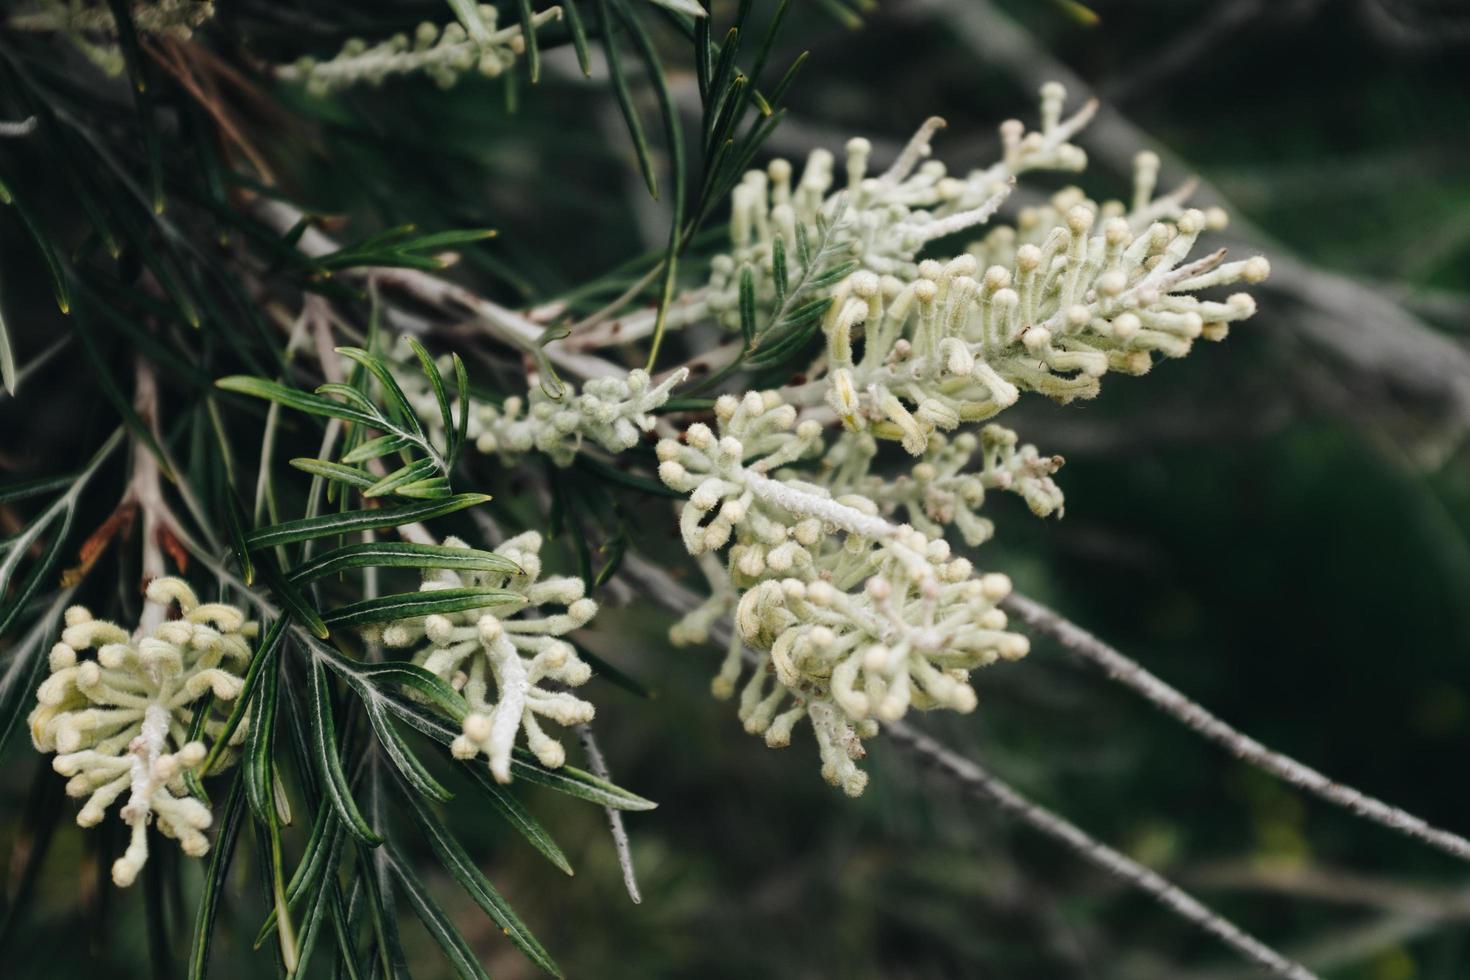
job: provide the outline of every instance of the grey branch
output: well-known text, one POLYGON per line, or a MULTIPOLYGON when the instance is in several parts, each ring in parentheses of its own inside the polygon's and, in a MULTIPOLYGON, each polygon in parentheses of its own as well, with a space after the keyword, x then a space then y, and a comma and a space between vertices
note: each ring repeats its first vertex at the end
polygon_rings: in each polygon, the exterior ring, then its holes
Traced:
POLYGON ((1013 593, 1002 602, 1002 607, 1038 632, 1054 638, 1069 651, 1100 666, 1110 678, 1135 691, 1166 714, 1245 761, 1297 787, 1345 809, 1363 819, 1397 831, 1460 858, 1470 861, 1470 841, 1460 835, 1433 827, 1420 818, 1338 782, 1293 759, 1272 750, 1228 724, 1102 640, 1042 604, 1018 593, 1013 593))
POLYGON ((1064 844, 1090 862, 1142 890, 1172 912, 1212 934, 1258 966, 1276 976, 1296 980, 1310 980, 1316 976, 1300 964, 1288 960, 1213 911, 1163 877, 1095 839, 1065 819, 1034 803, 967 757, 963 757, 901 721, 885 725, 886 734, 970 792, 985 799, 1044 834, 1064 844))
MULTIPOLYGON (((1447 416, 1463 424, 1470 423, 1470 352, 1429 328, 1381 290, 1291 257, 1285 247, 1243 220, 1219 190, 1203 180, 1195 197, 1201 205, 1220 204, 1232 212, 1232 227, 1221 236, 1234 246, 1270 249, 1272 275, 1262 290, 1299 302, 1323 316, 1287 318, 1286 324, 1363 375, 1444 406, 1447 416)), ((921 16, 940 16, 959 41, 969 45, 987 66, 998 68, 1025 84, 1037 86, 1047 81, 1061 81, 1077 101, 1096 95, 1084 79, 1050 54, 1027 31, 988 0, 909 0, 906 9, 921 16)), ((1104 102, 1080 140, 1090 155, 1118 173, 1131 173, 1133 156, 1142 149, 1156 150, 1168 168, 1183 174, 1189 168, 1109 103, 1104 102)))
MULTIPOLYGON (((1065 819, 1033 803, 981 767, 899 721, 885 726, 885 730, 901 746, 935 765, 942 773, 1080 854, 1084 858, 1149 894, 1171 911, 1221 939, 1252 962, 1279 976, 1296 980, 1312 980, 1315 975, 1298 964, 1293 963, 1249 935, 1158 874, 1096 840, 1065 819)), ((635 581, 642 591, 673 612, 685 613, 699 603, 699 595, 638 554, 627 554, 620 573, 635 581)), ((711 639, 720 646, 730 642, 730 623, 721 620, 711 626, 711 639)), ((754 652, 747 649, 743 651, 748 661, 759 662, 754 652)))
MULTIPOLYGON (((631 900, 636 904, 641 904, 641 896, 634 869, 629 839, 624 827, 620 811, 610 807, 604 807, 625 886, 631 900)), ((611 781, 610 773, 590 726, 586 723, 575 726, 587 756, 589 767, 598 778, 611 781)))

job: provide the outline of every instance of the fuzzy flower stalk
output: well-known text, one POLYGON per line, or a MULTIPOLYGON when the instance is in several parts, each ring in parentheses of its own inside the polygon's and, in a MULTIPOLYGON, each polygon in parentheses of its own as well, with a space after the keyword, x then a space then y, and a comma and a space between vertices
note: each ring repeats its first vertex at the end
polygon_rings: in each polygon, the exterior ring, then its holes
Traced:
MULTIPOLYGON (((256 628, 236 606, 201 602, 186 583, 176 578, 156 578, 147 586, 146 597, 151 607, 178 607, 179 618, 155 624, 135 638, 115 623, 96 619, 82 606, 67 609, 62 637, 49 653, 50 676, 40 685, 29 721, 34 746, 43 753, 56 753, 52 768, 68 779, 67 794, 86 800, 76 819, 81 827, 97 826, 112 803, 127 794, 119 815, 131 829, 130 844, 111 870, 116 885, 130 886, 148 858, 147 827, 151 821, 164 835, 178 840, 184 853, 198 858, 210 847, 204 832, 213 819, 207 805, 189 794, 183 775, 203 764, 212 742, 223 734, 224 722, 207 714, 214 702, 231 701, 240 694, 256 628)), ((232 741, 244 739, 240 728, 232 741)))
MULTIPOLYGON (((458 613, 414 618, 393 623, 383 631, 383 641, 392 648, 416 647, 412 661, 451 684, 464 695, 470 709, 450 750, 459 759, 487 756, 492 774, 501 783, 510 782, 512 751, 522 732, 529 750, 549 769, 565 763, 565 747, 542 729, 541 718, 566 727, 591 721, 595 706, 564 689, 584 684, 592 671, 563 636, 586 625, 597 612, 597 603, 586 597, 583 580, 573 577, 541 578, 541 536, 532 530, 510 539, 494 551, 518 564, 523 574, 439 571, 425 579, 422 591, 473 587, 503 590, 507 601, 458 613)), ((467 547, 464 542, 450 537, 444 544, 453 547, 467 547)))

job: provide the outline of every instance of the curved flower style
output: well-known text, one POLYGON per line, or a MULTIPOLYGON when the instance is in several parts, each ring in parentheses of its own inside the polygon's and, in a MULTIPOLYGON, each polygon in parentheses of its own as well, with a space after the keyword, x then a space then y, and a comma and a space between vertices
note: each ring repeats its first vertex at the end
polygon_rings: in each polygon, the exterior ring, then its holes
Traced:
POLYGON ((837 497, 778 468, 821 451, 821 427, 811 420, 797 424, 795 410, 773 393, 749 393, 740 399, 725 395, 715 405, 719 435, 701 423, 690 427, 683 442, 669 439, 659 442, 660 476, 671 488, 691 494, 679 520, 688 551, 703 557, 731 542, 727 571, 704 559, 701 563, 714 582, 727 575, 728 587, 715 586, 716 599, 690 614, 673 633, 674 641, 702 639, 714 617, 734 603, 736 636, 713 687, 718 697, 732 694, 741 669, 741 641, 767 654, 768 670, 756 670, 741 695, 740 716, 749 732, 764 733, 769 746, 787 745, 796 722, 810 716, 822 756, 824 777, 854 796, 863 790, 867 778, 854 764, 862 755, 861 739, 876 733, 876 721, 898 719, 911 707, 972 711, 977 701, 967 676, 974 668, 1026 655, 1026 638, 1005 631, 1006 616, 994 605, 1009 592, 1009 580, 999 575, 974 576, 970 561, 952 556, 948 544, 908 525, 896 525, 877 515, 877 504, 855 493, 837 497))
MULTIPOLYGON (((116 798, 128 794, 119 816, 131 827, 130 844, 111 870, 117 886, 132 884, 148 857, 146 828, 151 819, 164 835, 178 839, 185 854, 198 857, 208 852, 209 843, 202 831, 211 825, 211 813, 206 804, 188 794, 183 773, 203 763, 209 749, 204 741, 188 737, 206 694, 225 702, 239 696, 256 629, 235 606, 200 602, 185 581, 158 577, 147 587, 147 601, 162 606, 177 604, 182 618, 158 624, 148 636, 134 641, 115 623, 94 619, 88 610, 78 605, 65 612, 66 627, 50 654, 51 675, 37 690, 38 705, 28 718, 35 747, 42 752, 57 752, 52 767, 68 779, 68 795, 88 798, 76 820, 83 828, 97 825, 116 798), (96 659, 79 659, 80 652, 96 649, 96 659)), ((218 738, 224 722, 206 718, 199 733, 202 739, 218 738)), ((236 731, 235 740, 243 739, 243 728, 236 731)))
MULTIPOLYGON (((584 596, 584 583, 577 577, 556 577, 540 580, 541 536, 532 530, 508 540, 494 551, 518 563, 524 574, 514 576, 491 572, 436 572, 423 583, 422 590, 468 587, 498 588, 517 594, 524 602, 511 605, 502 604, 449 615, 434 615, 396 622, 383 631, 384 643, 396 648, 427 640, 412 659, 462 692, 471 709, 450 749, 457 758, 466 759, 485 753, 493 776, 502 783, 509 782, 512 750, 519 733, 524 730, 528 747, 542 764, 553 769, 565 763, 565 748, 542 729, 538 715, 567 727, 592 720, 595 706, 549 684, 580 686, 590 678, 591 670, 562 636, 587 624, 597 611, 597 603, 584 596), (532 609, 543 613, 538 619, 522 615, 532 609), (563 612, 545 612, 546 606, 564 606, 563 612)), ((453 547, 467 547, 464 542, 450 537, 444 544, 453 547)))

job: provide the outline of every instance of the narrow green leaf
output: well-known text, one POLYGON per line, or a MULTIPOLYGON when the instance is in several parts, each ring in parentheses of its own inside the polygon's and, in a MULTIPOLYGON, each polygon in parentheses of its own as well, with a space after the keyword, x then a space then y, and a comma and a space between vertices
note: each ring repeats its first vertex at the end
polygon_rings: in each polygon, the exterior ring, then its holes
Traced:
POLYGON ((50 275, 55 299, 62 313, 69 313, 71 309, 71 299, 65 271, 51 243, 25 202, 14 196, 13 192, 4 182, 0 180, 0 202, 14 207, 18 215, 41 255, 50 275))
POLYGON ((580 644, 573 643, 580 657, 593 668, 595 676, 603 678, 613 685, 644 699, 655 699, 658 694, 637 679, 603 658, 593 653, 580 644))
POLYGON ((380 542, 374 541, 349 545, 323 553, 296 567, 287 575, 290 580, 301 583, 313 581, 354 568, 403 567, 495 572, 510 575, 523 574, 524 570, 510 559, 490 551, 406 542, 380 542))
POLYGON ((324 793, 353 837, 368 847, 376 847, 384 841, 365 820, 354 799, 341 763, 328 681, 323 666, 313 657, 309 657, 308 670, 311 694, 311 735, 313 742, 313 759, 324 793))
POLYGON ((314 476, 318 476, 330 482, 342 483, 360 490, 365 490, 376 482, 375 478, 369 473, 358 468, 320 459, 298 457, 290 460, 289 465, 296 469, 314 476))
POLYGON ((783 236, 779 232, 774 235, 772 243, 772 271, 776 295, 776 301, 778 305, 784 302, 789 289, 787 259, 783 236))
POLYGON ((252 532, 246 538, 253 551, 325 537, 386 528, 395 528, 406 524, 425 521, 491 500, 489 495, 465 492, 446 499, 398 506, 349 511, 284 522, 252 532))
POLYGON ((330 635, 330 630, 310 600, 291 582, 283 575, 274 557, 267 552, 262 552, 259 567, 266 584, 291 614, 317 637, 325 639, 330 635))
POLYGON ((13 484, 0 488, 0 504, 8 504, 70 487, 76 480, 76 474, 67 474, 60 476, 45 477, 13 484))
POLYGON ((571 39, 578 60, 579 66, 585 77, 591 77, 591 62, 585 27, 578 9, 577 0, 566 0, 563 6, 571 39))
POLYGON ((521 35, 524 40, 528 71, 531 84, 538 84, 540 75, 540 61, 539 48, 531 0, 517 0, 522 31, 521 35))
MULTIPOLYGON (((467 440, 468 428, 468 418, 471 408, 471 398, 467 376, 463 362, 458 353, 452 353, 451 356, 456 378, 457 391, 461 409, 457 426, 453 430, 455 434, 449 461, 450 468, 454 466, 467 440)), ((575 5, 568 0, 568 8, 575 5)))
POLYGON ((740 274, 738 300, 741 332, 747 347, 754 342, 756 334, 755 288, 751 268, 748 263, 742 266, 740 274))
POLYGON ((548 953, 480 870, 452 833, 448 830, 429 806, 412 793, 405 793, 405 797, 416 819, 416 827, 425 837, 447 872, 459 883, 482 910, 502 929, 504 933, 536 966, 555 977, 563 975, 548 953))
POLYGON ((220 829, 213 846, 194 922, 194 936, 189 963, 188 980, 206 980, 216 916, 242 823, 241 818, 245 810, 243 777, 236 777, 222 811, 220 829))
POLYGON ((684 145, 680 117, 655 47, 638 16, 629 9, 623 0, 612 0, 620 19, 633 39, 644 62, 658 99, 674 184, 670 201, 672 213, 664 264, 660 297, 647 360, 647 368, 651 373, 655 367, 666 327, 668 310, 673 298, 678 256, 684 240, 684 221, 687 178, 684 145))
POLYGON ((651 196, 658 199, 658 182, 646 136, 629 88, 611 25, 612 21, 608 0, 596 0, 605 56, 616 99, 633 143, 639 166, 651 196))
POLYGON ((322 396, 335 395, 349 405, 354 406, 365 415, 378 418, 380 413, 369 397, 357 388, 347 384, 332 382, 327 382, 320 385, 315 389, 315 393, 322 396))
POLYGON ((392 415, 402 421, 416 439, 425 440, 425 434, 421 424, 387 364, 379 357, 359 348, 348 346, 336 347, 337 352, 359 363, 378 381, 382 397, 392 415))
POLYGON ((318 416, 336 418, 374 427, 378 420, 353 407, 263 378, 238 375, 218 379, 215 384, 220 389, 278 403, 286 407, 318 416))
MULTIPOLYGON (((457 431, 443 377, 429 353, 418 340, 410 335, 407 339, 411 348, 419 360, 422 370, 429 382, 439 408, 446 439, 453 440, 453 434, 457 431)), ((445 457, 452 456, 454 448, 452 441, 445 448, 445 457)))
POLYGON ((449 921, 443 910, 435 902, 390 841, 385 846, 389 866, 401 885, 409 905, 441 948, 459 976, 468 980, 490 980, 461 935, 449 921))
POLYGON ((483 760, 469 760, 463 764, 503 818, 540 853, 567 875, 573 875, 574 871, 565 854, 550 834, 529 812, 514 794, 494 780, 483 760))
POLYGON ((657 807, 656 803, 573 766, 565 765, 556 769, 549 769, 541 765, 532 754, 517 746, 512 757, 512 777, 536 783, 565 794, 617 810, 638 811, 650 810, 657 807))
POLYGON ((342 457, 341 462, 348 464, 356 464, 397 452, 412 445, 411 441, 401 435, 395 434, 387 434, 362 442, 342 457))
POLYGON ((411 788, 413 792, 405 795, 415 799, 418 794, 443 803, 453 799, 453 794, 437 781, 409 747, 378 700, 372 696, 362 699, 371 726, 388 757, 399 774, 411 788))
POLYGON ((395 489, 393 495, 410 499, 440 499, 450 496, 452 492, 449 482, 446 478, 439 476, 406 484, 395 489))
POLYGON ((226 520, 231 547, 237 562, 241 569, 242 579, 247 586, 254 584, 255 568, 246 539, 246 520, 243 507, 232 486, 224 486, 223 493, 226 498, 225 504, 226 520))
POLYGON ((371 624, 438 614, 447 614, 493 606, 525 604, 524 596, 503 589, 483 588, 456 588, 393 594, 369 598, 341 607, 324 618, 331 628, 355 628, 371 624))
POLYGON ((4 318, 3 309, 0 309, 0 381, 6 393, 13 397, 17 394, 18 382, 17 371, 9 331, 4 318))
POLYGON ((249 725, 241 761, 247 801, 255 819, 265 826, 271 824, 275 817, 273 742, 279 690, 278 658, 272 657, 262 670, 258 694, 253 698, 249 725))
POLYGON ((462 695, 440 677, 417 665, 400 661, 387 661, 355 665, 354 670, 357 676, 369 681, 376 690, 391 700, 393 696, 387 692, 387 685, 392 684, 415 693, 418 697, 438 708, 454 723, 461 723, 468 713, 468 707, 462 695))
POLYGON ((363 497, 372 499, 392 493, 401 486, 418 483, 429 478, 440 469, 437 462, 431 459, 420 459, 404 466, 386 475, 363 491, 363 497))

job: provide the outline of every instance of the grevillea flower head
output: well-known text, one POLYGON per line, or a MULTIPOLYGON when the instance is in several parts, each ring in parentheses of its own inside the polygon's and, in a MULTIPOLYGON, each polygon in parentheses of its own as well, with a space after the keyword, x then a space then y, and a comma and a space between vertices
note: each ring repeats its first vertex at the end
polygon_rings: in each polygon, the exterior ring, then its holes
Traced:
POLYGON ((778 275, 793 279, 802 274, 804 243, 826 241, 830 262, 853 257, 861 268, 875 274, 912 278, 920 251, 930 243, 987 222, 1009 194, 1017 175, 1036 169, 1079 171, 1086 166, 1086 154, 1069 140, 1091 117, 1096 108, 1090 103, 1069 118, 1062 118, 1066 90, 1054 84, 1042 88, 1041 130, 1028 132, 1021 121, 1010 120, 1000 126, 1004 155, 995 165, 959 176, 950 174, 943 163, 931 158, 931 141, 946 121, 933 116, 921 126, 895 161, 881 173, 870 173, 871 142, 861 137, 847 141, 842 187, 834 174, 834 155, 822 148, 812 152, 798 178, 788 160, 776 159, 764 170, 750 170, 732 193, 730 230, 732 250, 714 260, 707 300, 709 310, 730 329, 739 328, 739 284, 741 269, 753 270, 755 300, 765 307, 775 302, 778 275))
MULTIPOLYGON (((464 695, 470 709, 450 750, 463 760, 486 754, 492 774, 501 782, 510 782, 512 751, 521 731, 531 752, 547 767, 556 768, 565 763, 565 748, 542 729, 539 718, 567 726, 591 721, 595 706, 560 688, 580 686, 590 678, 592 671, 563 636, 586 625, 597 612, 597 603, 586 597, 583 580, 573 577, 541 578, 540 534, 527 532, 510 539, 494 551, 518 564, 523 573, 437 571, 424 580, 422 590, 475 587, 505 590, 513 600, 459 613, 421 617, 392 623, 383 633, 383 642, 392 647, 418 646, 412 661, 449 682, 464 695)), ((452 537, 444 543, 452 547, 468 547, 452 537)))
POLYGON ((691 613, 673 632, 676 642, 701 639, 718 609, 734 607, 735 637, 713 688, 719 697, 731 694, 740 675, 742 643, 764 654, 769 669, 754 671, 741 694, 739 714, 748 731, 764 735, 770 746, 788 745, 795 723, 809 717, 818 741, 825 778, 854 795, 862 791, 867 778, 856 766, 862 739, 875 733, 877 722, 900 719, 910 707, 972 711, 977 701, 967 677, 973 669, 1026 654, 1026 638, 1006 630, 1006 615, 994 605, 1010 590, 1004 575, 975 575, 969 560, 953 556, 947 543, 909 525, 894 524, 878 514, 878 504, 856 493, 837 495, 784 468, 822 452, 821 427, 812 421, 796 423, 796 411, 771 392, 719 398, 715 410, 718 432, 697 423, 683 439, 659 442, 660 476, 670 487, 690 495, 679 520, 687 549, 703 557, 729 545, 726 568, 702 558, 701 564, 715 583, 714 600, 691 613))
MULTIPOLYGON (((494 453, 512 464, 530 451, 542 452, 558 466, 569 466, 586 440, 613 454, 632 448, 655 426, 654 413, 688 377, 688 370, 680 367, 655 384, 646 370, 632 369, 626 376, 587 379, 580 388, 564 384, 556 395, 547 391, 534 375, 530 377, 526 396, 513 395, 499 405, 473 400, 466 426, 467 437, 481 453, 494 453)), ((411 407, 429 427, 434 440, 443 441, 442 416, 434 393, 405 335, 395 345, 391 361, 394 376, 411 407)), ((448 356, 438 359, 439 370, 448 378, 454 373, 448 356)), ((458 397, 451 404, 456 418, 463 409, 458 397)))
POLYGON ((208 806, 188 793, 183 774, 204 762, 212 741, 222 733, 223 720, 195 714, 239 696, 256 629, 236 606, 201 602, 186 583, 176 578, 157 578, 146 589, 147 600, 160 606, 177 605, 181 618, 153 625, 146 636, 133 638, 117 624, 97 619, 79 605, 66 611, 64 633, 49 655, 50 675, 40 686, 29 722, 35 748, 56 754, 52 767, 68 779, 68 795, 87 798, 76 820, 84 828, 98 824, 114 801, 127 794, 119 815, 131 829, 130 844, 112 868, 113 881, 121 887, 132 883, 148 858, 147 827, 151 821, 164 835, 177 839, 186 855, 202 856, 210 845, 203 832, 212 823, 208 806), (95 649, 95 658, 82 656, 95 649))
POLYGON ((680 368, 655 385, 645 370, 635 369, 624 378, 602 378, 586 380, 579 391, 568 389, 555 398, 533 381, 525 400, 515 395, 498 407, 488 404, 477 405, 472 416, 476 446, 481 451, 514 458, 534 449, 545 454, 558 466, 569 466, 585 439, 613 453, 635 447, 643 434, 652 430, 655 420, 652 412, 667 402, 672 390, 687 378, 688 370, 680 368))

